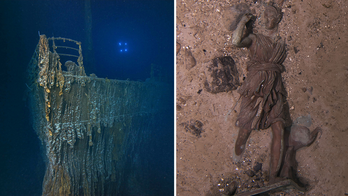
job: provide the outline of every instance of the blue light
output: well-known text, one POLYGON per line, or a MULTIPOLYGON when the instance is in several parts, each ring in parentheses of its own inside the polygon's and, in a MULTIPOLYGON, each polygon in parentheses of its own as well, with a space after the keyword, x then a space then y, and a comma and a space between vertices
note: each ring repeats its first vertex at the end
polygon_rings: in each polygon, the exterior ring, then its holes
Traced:
POLYGON ((123 42, 122 44, 122 42, 118 42, 118 49, 120 53, 124 53, 128 52, 128 43, 127 42, 123 42))

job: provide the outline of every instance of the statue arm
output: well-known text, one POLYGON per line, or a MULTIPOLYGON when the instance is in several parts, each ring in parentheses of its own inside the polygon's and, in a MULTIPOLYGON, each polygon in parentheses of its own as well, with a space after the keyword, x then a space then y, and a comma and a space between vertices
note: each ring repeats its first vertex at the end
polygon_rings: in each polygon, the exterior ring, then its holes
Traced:
POLYGON ((244 30, 245 28, 245 24, 251 19, 252 15, 253 14, 246 13, 248 14, 243 15, 242 19, 240 21, 237 26, 237 27, 233 33, 232 40, 232 44, 238 47, 247 47, 251 45, 254 34, 250 34, 246 37, 242 39, 244 30))

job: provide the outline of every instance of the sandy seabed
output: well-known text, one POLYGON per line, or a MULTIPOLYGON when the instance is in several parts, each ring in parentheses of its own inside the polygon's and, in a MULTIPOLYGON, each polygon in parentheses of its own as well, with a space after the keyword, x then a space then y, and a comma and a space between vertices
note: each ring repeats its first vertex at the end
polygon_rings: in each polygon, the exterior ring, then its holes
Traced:
MULTIPOLYGON (((257 30, 265 0, 176 0, 176 14, 177 62, 176 67, 177 125, 177 158, 177 182, 176 187, 178 195, 219 195, 228 183, 236 180, 239 184, 238 191, 249 190, 267 185, 268 181, 270 141, 272 135, 270 129, 258 131, 253 131, 247 143, 247 148, 241 164, 235 164, 232 159, 233 150, 238 131, 235 123, 239 110, 239 104, 234 108, 239 97, 236 90, 214 94, 208 93, 203 84, 208 79, 207 68, 215 57, 231 56, 234 60, 238 70, 240 82, 247 75, 246 64, 248 60, 248 50, 233 47, 231 41, 232 32, 227 29, 229 8, 242 2, 249 6, 253 14, 257 17, 255 30, 257 30), (263 169, 251 176, 247 171, 260 163, 263 169)), ((310 125, 310 131, 317 127, 321 127, 323 131, 312 145, 297 152, 298 172, 299 177, 309 183, 309 190, 304 193, 293 189, 271 194, 275 195, 348 195, 348 119, 348 86, 348 29, 347 24, 348 1, 342 0, 285 0, 282 9, 284 15, 279 27, 279 34, 285 41, 287 45, 287 58, 283 64, 286 70, 282 75, 284 84, 288 93, 287 100, 289 104, 291 119, 301 124, 310 125)))

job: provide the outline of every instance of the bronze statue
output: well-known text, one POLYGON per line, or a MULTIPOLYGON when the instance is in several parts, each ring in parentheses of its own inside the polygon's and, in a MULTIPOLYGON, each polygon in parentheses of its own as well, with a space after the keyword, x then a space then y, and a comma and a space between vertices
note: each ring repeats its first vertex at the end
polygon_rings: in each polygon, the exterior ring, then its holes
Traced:
POLYGON ((252 15, 247 13, 243 16, 236 29, 233 35, 232 44, 238 47, 247 47, 250 51, 250 61, 247 66, 248 73, 246 79, 238 91, 242 98, 241 109, 236 124, 240 128, 235 146, 235 154, 237 158, 243 154, 248 137, 253 129, 266 129, 271 127, 273 136, 272 140, 271 151, 270 182, 274 181, 280 168, 282 155, 284 148, 283 138, 284 132, 284 104, 286 100, 286 91, 282 82, 281 73, 283 70, 282 64, 286 58, 285 43, 273 36, 278 24, 281 19, 281 13, 274 6, 267 6, 264 15, 265 28, 269 31, 269 36, 251 33, 243 37, 243 33, 245 28, 245 24, 251 19, 252 15))
POLYGON ((235 145, 234 160, 239 161, 245 149, 246 143, 250 134, 253 129, 266 129, 271 127, 272 131, 271 158, 269 181, 271 184, 287 178, 292 178, 294 176, 292 171, 296 166, 295 153, 298 148, 310 145, 314 140, 320 128, 318 128, 310 134, 308 129, 305 127, 294 127, 294 132, 298 131, 302 131, 304 136, 310 139, 301 143, 300 141, 290 137, 284 141, 284 133, 287 109, 286 104, 286 98, 287 94, 283 84, 281 74, 284 70, 282 63, 284 62, 286 55, 285 43, 276 35, 278 24, 282 18, 282 14, 279 8, 270 5, 266 5, 264 15, 264 26, 267 31, 267 35, 257 34, 251 33, 246 24, 251 20, 252 14, 244 14, 237 26, 232 38, 232 44, 238 47, 245 47, 249 49, 250 53, 250 61, 247 65, 248 74, 244 82, 238 91, 242 99, 240 112, 235 125, 240 128, 235 145), (309 132, 303 132, 305 129, 309 132))

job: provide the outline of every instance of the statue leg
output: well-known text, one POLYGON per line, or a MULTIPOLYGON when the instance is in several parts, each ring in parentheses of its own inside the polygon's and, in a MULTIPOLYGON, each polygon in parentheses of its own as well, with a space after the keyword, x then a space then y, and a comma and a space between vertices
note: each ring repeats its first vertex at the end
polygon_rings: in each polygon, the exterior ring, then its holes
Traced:
POLYGON ((278 175, 281 165, 283 155, 284 147, 284 127, 283 122, 279 121, 277 122, 276 122, 271 125, 272 131, 272 135, 271 154, 270 173, 270 183, 276 182, 276 179, 278 175))
POLYGON ((250 135, 251 131, 252 130, 243 129, 245 128, 240 128, 238 135, 238 137, 235 144, 235 155, 239 156, 243 153, 245 149, 245 145, 250 135))

